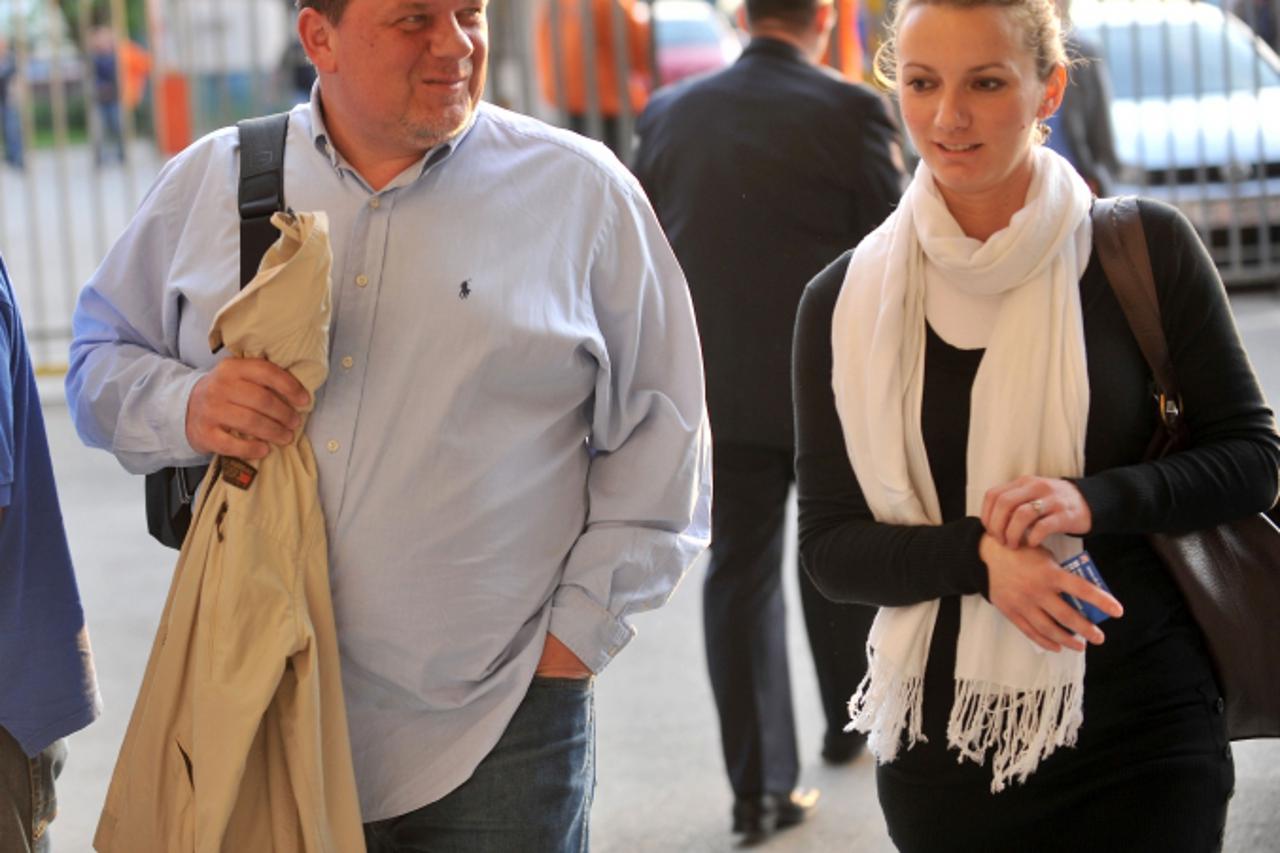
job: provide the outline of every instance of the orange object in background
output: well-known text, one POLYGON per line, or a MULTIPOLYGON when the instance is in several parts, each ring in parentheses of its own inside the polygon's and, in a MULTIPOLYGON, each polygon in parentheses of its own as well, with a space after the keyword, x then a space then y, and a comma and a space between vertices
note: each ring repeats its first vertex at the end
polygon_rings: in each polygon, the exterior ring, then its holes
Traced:
POLYGON ((184 75, 174 72, 166 72, 159 77, 159 90, 157 98, 157 137, 161 151, 167 155, 177 154, 192 142, 192 124, 189 99, 189 87, 184 75))
POLYGON ((864 78, 864 51, 858 28, 859 0, 835 0, 837 16, 836 28, 831 37, 831 46, 827 56, 827 64, 843 74, 848 79, 853 82, 862 82, 864 78))
POLYGON ((128 110, 134 110, 140 102, 152 64, 150 55, 141 45, 125 38, 118 43, 117 55, 121 71, 121 105, 128 110))
MULTIPOLYGON (((587 113, 587 93, 581 0, 548 0, 541 5, 538 22, 537 63, 543 95, 547 103, 562 106, 571 114, 587 113), (554 56, 550 10, 550 2, 559 2, 559 57, 554 56), (565 91, 557 99, 555 62, 559 62, 565 91)), ((616 116, 621 112, 620 88, 617 78, 617 60, 614 50, 613 4, 621 7, 626 23, 626 35, 629 76, 626 87, 632 113, 639 113, 646 104, 651 79, 648 48, 650 27, 647 7, 632 0, 592 0, 591 12, 595 39, 595 73, 601 115, 616 116)))

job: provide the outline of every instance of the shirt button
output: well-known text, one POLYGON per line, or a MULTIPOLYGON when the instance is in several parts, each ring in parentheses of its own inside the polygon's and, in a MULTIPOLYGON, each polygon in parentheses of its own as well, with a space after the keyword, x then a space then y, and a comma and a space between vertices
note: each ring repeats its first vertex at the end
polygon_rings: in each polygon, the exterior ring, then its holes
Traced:
POLYGON ((352 368, 354 363, 354 359, 349 356, 342 358, 341 364, 343 368, 348 369, 352 368))
POLYGON ((329 440, 326 446, 327 450, 331 453, 336 453, 339 449, 340 446, 338 440, 329 440))
POLYGON ((355 282, 357 286, 362 288, 367 286, 369 281, 368 276, 364 274, 361 274, 356 277, 355 282))
POLYGON ((1225 709, 1225 701, 1223 697, 1219 697, 1216 701, 1214 706, 1216 713, 1220 715, 1224 713, 1225 709))
POLYGON ((369 205, 372 209, 378 209, 380 206, 380 198, 375 197, 370 200, 369 205))

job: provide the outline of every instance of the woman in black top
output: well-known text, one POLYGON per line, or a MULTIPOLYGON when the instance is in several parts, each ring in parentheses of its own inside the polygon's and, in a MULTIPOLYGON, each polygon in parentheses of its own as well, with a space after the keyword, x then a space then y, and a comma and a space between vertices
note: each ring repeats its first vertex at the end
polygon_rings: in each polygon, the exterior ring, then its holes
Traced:
POLYGON ((870 643, 871 673, 854 698, 855 719, 879 758, 878 789, 891 837, 902 850, 1212 850, 1219 846, 1234 777, 1218 691, 1200 632, 1143 534, 1208 526, 1272 506, 1280 486, 1280 439, 1239 340, 1217 273, 1190 225, 1172 207, 1140 203, 1168 339, 1193 437, 1193 448, 1155 463, 1140 462, 1157 425, 1148 368, 1090 245, 1088 194, 1055 156, 1037 146, 1037 125, 1061 100, 1064 58, 1051 0, 900 1, 887 65, 897 82, 905 121, 924 162, 900 208, 880 229, 810 283, 798 313, 795 359, 801 554, 804 565, 827 597, 882 606, 870 643), (1111 596, 1057 567, 1082 547, 1092 556, 1111 596), (1114 617, 1095 627, 1061 599, 1062 591, 1087 600, 1114 617))

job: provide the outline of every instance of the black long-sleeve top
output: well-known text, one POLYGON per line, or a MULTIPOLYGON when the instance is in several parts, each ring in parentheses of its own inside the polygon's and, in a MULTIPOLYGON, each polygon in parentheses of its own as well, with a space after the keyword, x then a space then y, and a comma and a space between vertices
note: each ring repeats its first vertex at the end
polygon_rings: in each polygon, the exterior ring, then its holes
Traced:
MULTIPOLYGON (((1225 293, 1191 225, 1172 207, 1145 200, 1139 204, 1156 279, 1163 324, 1182 389, 1193 449, 1153 462, 1141 462, 1158 422, 1149 371, 1095 253, 1080 282, 1090 394, 1084 476, 1076 481, 1091 510, 1094 527, 1084 540, 1109 587, 1126 608, 1126 616, 1106 623, 1107 643, 1088 649, 1088 684, 1126 674, 1135 690, 1138 682, 1167 685, 1203 677, 1204 651, 1179 593, 1142 534, 1209 526, 1273 506, 1280 486, 1280 438, 1235 328, 1225 293)), ((833 309, 851 257, 846 253, 807 287, 798 314, 793 357, 801 561, 821 591, 831 599, 894 606, 987 592, 987 570, 978 555, 981 521, 964 515, 965 456, 970 391, 983 351, 957 351, 930 333, 926 349, 922 428, 945 522, 938 526, 899 526, 875 522, 850 465, 831 389, 831 330, 833 309)), ((941 615, 934 647, 947 635, 941 615)))

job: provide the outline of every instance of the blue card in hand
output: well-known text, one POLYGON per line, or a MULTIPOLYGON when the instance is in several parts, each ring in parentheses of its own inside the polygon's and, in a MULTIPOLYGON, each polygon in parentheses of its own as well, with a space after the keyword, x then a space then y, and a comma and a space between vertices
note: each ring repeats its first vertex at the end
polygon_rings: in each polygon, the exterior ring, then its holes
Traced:
MULTIPOLYGON (((1062 567, 1071 573, 1083 578, 1096 586, 1109 593, 1110 591, 1086 550, 1062 563, 1062 567)), ((1103 622, 1111 617, 1089 602, 1082 601, 1067 593, 1062 593, 1062 598, 1074 607, 1091 622, 1095 624, 1103 622)))

